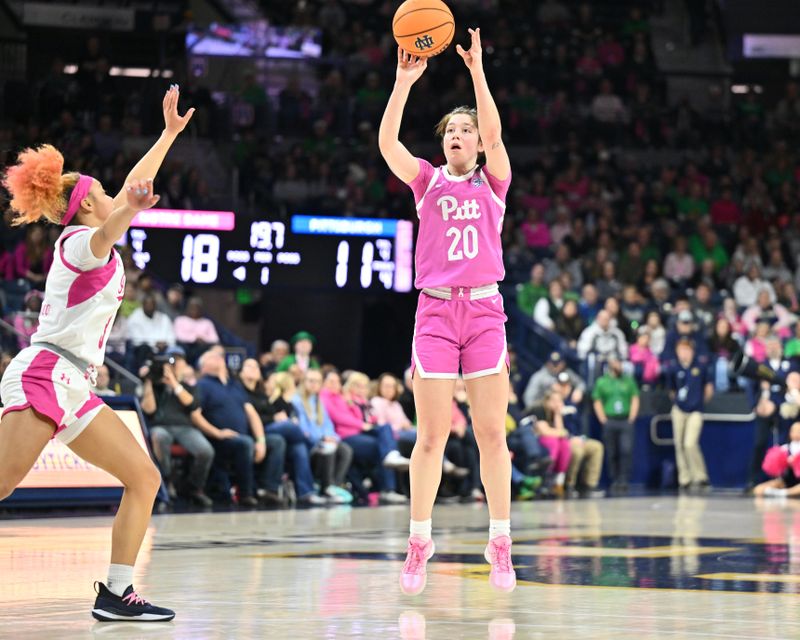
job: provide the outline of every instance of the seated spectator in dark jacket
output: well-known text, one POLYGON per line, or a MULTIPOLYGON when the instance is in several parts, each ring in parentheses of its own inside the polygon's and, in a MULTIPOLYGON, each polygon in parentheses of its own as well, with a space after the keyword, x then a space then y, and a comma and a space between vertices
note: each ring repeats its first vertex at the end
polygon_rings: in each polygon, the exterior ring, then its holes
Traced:
POLYGON ((561 373, 566 373, 571 381, 573 389, 573 400, 577 405, 582 402, 586 388, 585 382, 573 371, 567 367, 567 363, 559 352, 553 352, 543 367, 533 374, 529 380, 523 395, 523 401, 527 412, 542 402, 555 383, 561 373))
POLYGON ((288 342, 284 340, 278 339, 271 343, 270 351, 262 353, 259 357, 259 362, 263 379, 267 379, 271 373, 275 372, 280 362, 290 354, 290 346, 288 342))
POLYGON ((566 300, 563 305, 561 312, 556 319, 556 323, 555 330, 558 335, 565 340, 571 349, 577 349, 577 341, 586 325, 579 312, 578 303, 574 300, 566 300))
POLYGON ((268 379, 272 386, 268 394, 257 363, 255 359, 247 359, 243 364, 240 379, 247 393, 247 397, 257 412, 264 427, 268 450, 272 441, 278 439, 283 440, 287 456, 291 464, 292 480, 294 481, 299 504, 318 507, 327 501, 316 494, 310 464, 309 446, 300 427, 295 408, 291 401, 294 394, 294 385, 290 375, 285 372, 273 375, 268 379), (290 391, 289 402, 284 398, 290 391))
MULTIPOLYGON (((284 465, 283 455, 267 458, 266 438, 263 425, 253 405, 248 401, 246 392, 239 382, 230 378, 221 349, 213 348, 202 355, 199 362, 202 376, 198 383, 199 401, 202 410, 201 415, 211 428, 203 429, 209 437, 216 453, 213 465, 220 475, 228 476, 227 464, 233 467, 233 478, 238 485, 240 506, 257 506, 256 489, 261 489, 271 502, 279 502, 280 483, 284 465)), ((202 422, 194 422, 202 429, 202 422)))
POLYGON ((182 383, 186 364, 184 351, 178 347, 173 347, 166 354, 174 360, 174 364, 163 363, 163 377, 154 381, 148 367, 139 372, 144 375, 143 392, 141 404, 143 412, 149 417, 150 436, 154 454, 168 488, 170 497, 175 498, 180 492, 199 506, 209 507, 213 503, 204 490, 214 456, 214 449, 204 435, 204 431, 214 438, 215 429, 199 416, 200 410, 192 388, 182 383), (191 460, 185 486, 179 492, 173 484, 171 447, 174 443, 182 446, 189 454, 191 460))
POLYGON ((575 494, 586 497, 600 497, 605 493, 597 489, 599 483, 604 457, 604 446, 602 442, 589 437, 585 434, 580 403, 574 402, 575 392, 569 375, 562 371, 552 389, 564 399, 561 413, 565 428, 570 434, 570 463, 567 471, 566 482, 567 491, 571 495, 575 494))

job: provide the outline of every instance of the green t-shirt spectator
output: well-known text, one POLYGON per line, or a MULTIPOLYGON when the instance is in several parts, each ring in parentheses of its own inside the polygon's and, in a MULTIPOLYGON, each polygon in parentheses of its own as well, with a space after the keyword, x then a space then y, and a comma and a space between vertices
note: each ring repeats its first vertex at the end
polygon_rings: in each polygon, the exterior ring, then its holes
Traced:
POLYGON ((678 199, 677 209, 679 213, 692 220, 698 219, 708 214, 709 212, 709 203, 703 198, 682 197, 678 199))
MULTIPOLYGON (((297 363, 297 356, 294 354, 290 354, 282 359, 277 366, 276 371, 279 372, 289 371, 292 366, 297 363)), ((309 361, 308 368, 317 370, 320 369, 320 363, 312 356, 309 361)))
POLYGON ((661 252, 654 244, 650 244, 641 248, 641 258, 645 263, 651 259, 655 260, 661 264, 662 258, 661 252))
POLYGON ((625 375, 617 377, 606 374, 597 380, 592 393, 592 399, 601 401, 606 417, 615 418, 627 418, 630 413, 632 399, 640 394, 635 381, 631 376, 625 375))
POLYGON ((800 338, 792 338, 786 343, 784 351, 784 358, 790 358, 800 356, 800 338))
POLYGON ((517 305, 527 316, 532 318, 535 305, 542 298, 547 297, 548 293, 548 288, 544 285, 535 285, 530 282, 521 285, 517 293, 517 305))
POLYGON ((707 259, 712 259, 716 266, 717 271, 723 269, 729 262, 729 258, 724 248, 718 242, 711 251, 705 246, 699 236, 693 235, 689 241, 689 249, 691 254, 695 261, 695 264, 699 266, 707 259))

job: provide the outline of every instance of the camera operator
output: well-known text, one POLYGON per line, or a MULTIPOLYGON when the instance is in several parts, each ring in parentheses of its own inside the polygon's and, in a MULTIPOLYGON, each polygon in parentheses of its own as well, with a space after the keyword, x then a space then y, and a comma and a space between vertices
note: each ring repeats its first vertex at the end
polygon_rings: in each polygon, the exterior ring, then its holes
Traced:
POLYGON ((171 481, 172 470, 171 445, 177 442, 192 456, 184 494, 191 502, 203 507, 213 506, 212 500, 205 494, 204 489, 215 453, 212 446, 203 434, 204 419, 199 421, 197 428, 191 419, 201 412, 192 390, 184 387, 181 383, 186 363, 184 350, 179 347, 170 347, 163 356, 158 356, 139 371, 144 380, 143 386, 142 409, 149 419, 151 440, 154 453, 165 481, 169 488, 170 497, 175 498, 177 493, 171 481))

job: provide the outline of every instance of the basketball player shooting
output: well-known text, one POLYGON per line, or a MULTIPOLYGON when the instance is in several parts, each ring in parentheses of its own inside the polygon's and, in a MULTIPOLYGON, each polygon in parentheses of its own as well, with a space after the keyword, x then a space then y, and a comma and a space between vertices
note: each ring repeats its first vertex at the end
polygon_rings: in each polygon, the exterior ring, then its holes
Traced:
POLYGON ((407 556, 400 578, 401 591, 411 596, 422 592, 426 582, 426 564, 434 552, 431 515, 440 482, 445 445, 450 432, 453 389, 460 370, 467 386, 474 431, 480 451, 481 477, 486 492, 490 518, 489 541, 485 550, 486 560, 491 564, 490 585, 504 593, 515 589, 516 578, 511 559, 510 514, 511 465, 505 430, 509 378, 503 303, 497 283, 504 278, 501 238, 506 196, 511 180, 510 161, 501 137, 501 121, 483 70, 480 29, 468 29, 472 40, 469 49, 456 46, 473 80, 477 109, 459 106, 443 117, 436 128, 447 162, 438 168, 423 159, 414 157, 399 140, 400 121, 412 86, 427 69, 427 61, 398 48, 396 80, 379 129, 379 148, 392 172, 412 189, 420 222, 416 251, 416 286, 420 291, 412 349, 413 388, 418 418, 418 435, 411 459, 411 517, 407 556))

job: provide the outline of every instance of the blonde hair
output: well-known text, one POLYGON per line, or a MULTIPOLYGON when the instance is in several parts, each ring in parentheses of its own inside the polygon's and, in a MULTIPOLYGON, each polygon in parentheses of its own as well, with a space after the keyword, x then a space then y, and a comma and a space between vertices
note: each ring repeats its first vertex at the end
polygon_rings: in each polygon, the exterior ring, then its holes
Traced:
MULTIPOLYGON (((304 384, 300 386, 299 395, 307 416, 311 419, 315 421, 316 424, 321 426, 324 420, 323 405, 318 393, 316 397, 316 415, 312 417, 312 409, 310 401, 311 395, 306 388, 304 379, 304 384)), ((311 370, 315 373, 319 374, 322 379, 321 371, 311 370)), ((305 374, 307 376, 310 371, 305 374)))
POLYGON ((273 375, 273 379, 275 388, 269 401, 273 403, 289 392, 295 390, 296 386, 293 378, 289 372, 280 372, 273 375))
POLYGON ((8 168, 2 182, 3 186, 9 191, 12 197, 10 206, 17 213, 11 224, 18 225, 32 223, 44 218, 55 224, 59 224, 68 206, 69 196, 81 176, 76 171, 62 174, 64 161, 62 154, 52 146, 46 144, 36 148, 27 148, 20 153, 16 164, 8 168))
POLYGON ((351 389, 354 384, 363 383, 368 389, 370 384, 370 380, 368 376, 361 372, 356 371, 352 371, 348 376, 346 381, 343 386, 343 391, 349 393, 351 389))

